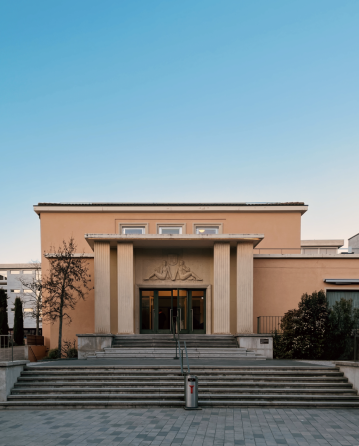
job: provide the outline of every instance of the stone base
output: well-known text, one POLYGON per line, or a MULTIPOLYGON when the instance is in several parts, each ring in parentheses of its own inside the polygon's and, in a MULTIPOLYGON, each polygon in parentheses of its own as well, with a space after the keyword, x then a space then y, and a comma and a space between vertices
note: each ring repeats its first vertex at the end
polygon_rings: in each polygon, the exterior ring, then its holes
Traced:
POLYGON ((266 357, 266 359, 273 359, 273 338, 272 336, 257 334, 239 334, 234 335, 237 340, 239 347, 244 347, 249 351, 253 351, 256 353, 266 357))
POLYGON ((350 361, 336 361, 335 364, 337 366, 341 369, 339 370, 344 373, 344 375, 353 386, 353 387, 357 392, 359 389, 359 364, 358 362, 350 361))
POLYGON ((78 340, 78 359, 85 359, 90 356, 94 355, 96 351, 101 351, 105 348, 108 348, 112 346, 112 340, 115 335, 109 334, 77 334, 78 340))
POLYGON ((10 393, 13 387, 24 368, 24 366, 30 361, 24 360, 17 360, 15 361, 4 361, 0 362, 0 401, 2 402, 7 401, 7 397, 10 393))

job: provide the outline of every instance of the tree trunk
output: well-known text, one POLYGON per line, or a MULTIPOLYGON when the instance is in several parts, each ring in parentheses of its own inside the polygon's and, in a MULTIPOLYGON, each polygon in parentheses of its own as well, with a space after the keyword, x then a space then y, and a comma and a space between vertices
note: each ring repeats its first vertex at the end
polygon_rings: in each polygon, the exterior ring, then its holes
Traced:
POLYGON ((39 334, 39 310, 37 307, 36 318, 36 336, 40 335, 39 334))
POLYGON ((61 359, 62 341, 62 331, 63 313, 63 297, 61 297, 61 301, 59 317, 59 330, 58 349, 58 358, 61 359))

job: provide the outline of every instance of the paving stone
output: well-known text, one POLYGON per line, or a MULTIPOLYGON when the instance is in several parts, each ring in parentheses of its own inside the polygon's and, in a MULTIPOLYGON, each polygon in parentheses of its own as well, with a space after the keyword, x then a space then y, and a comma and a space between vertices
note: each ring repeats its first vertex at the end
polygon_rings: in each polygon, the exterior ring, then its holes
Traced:
POLYGON ((103 411, 95 409, 77 410, 52 410, 51 414, 41 411, 42 417, 35 411, 9 411, 0 414, 0 423, 1 429, 0 446, 35 446, 70 445, 83 446, 93 444, 109 445, 162 446, 181 444, 185 446, 224 446, 228 445, 259 446, 276 446, 280 445, 299 446, 359 446, 359 410, 301 409, 252 409, 228 408, 218 409, 205 408, 198 414, 188 413, 180 409, 164 409, 133 409, 107 410, 103 411), (16 413, 16 423, 13 422, 16 413))

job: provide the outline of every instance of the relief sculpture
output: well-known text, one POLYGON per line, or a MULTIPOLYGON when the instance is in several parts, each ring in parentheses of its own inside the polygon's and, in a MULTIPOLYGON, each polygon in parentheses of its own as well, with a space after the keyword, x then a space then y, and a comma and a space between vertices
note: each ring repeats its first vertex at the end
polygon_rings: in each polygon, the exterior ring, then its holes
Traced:
POLYGON ((168 280, 173 280, 170 267, 167 265, 167 261, 165 259, 160 266, 156 268, 155 269, 153 274, 149 276, 146 280, 156 279, 163 280, 170 279, 168 280))
POLYGON ((170 280, 174 281, 178 280, 183 281, 187 280, 194 281, 202 281, 203 279, 193 272, 189 267, 185 265, 185 263, 182 259, 178 263, 178 267, 173 275, 171 269, 166 260, 164 260, 160 266, 156 268, 152 274, 148 277, 143 280, 170 280))

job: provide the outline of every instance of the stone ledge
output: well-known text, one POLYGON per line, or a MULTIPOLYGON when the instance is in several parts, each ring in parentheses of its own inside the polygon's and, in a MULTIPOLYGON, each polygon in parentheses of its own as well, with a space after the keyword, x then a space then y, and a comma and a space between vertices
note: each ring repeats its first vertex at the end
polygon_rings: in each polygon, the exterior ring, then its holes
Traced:
POLYGON ((13 367, 18 366, 25 365, 31 361, 28 360, 17 360, 13 361, 0 361, 0 367, 13 367))
POLYGON ((273 337, 273 335, 271 334, 255 334, 257 333, 249 334, 239 334, 241 333, 233 335, 235 337, 255 337, 266 338, 273 337))
POLYGON ((105 334, 95 334, 92 333, 88 334, 76 334, 77 337, 113 337, 117 335, 111 334, 113 333, 105 334))
POLYGON ((335 365, 338 366, 355 367, 359 367, 359 362, 351 361, 335 361, 335 365))

